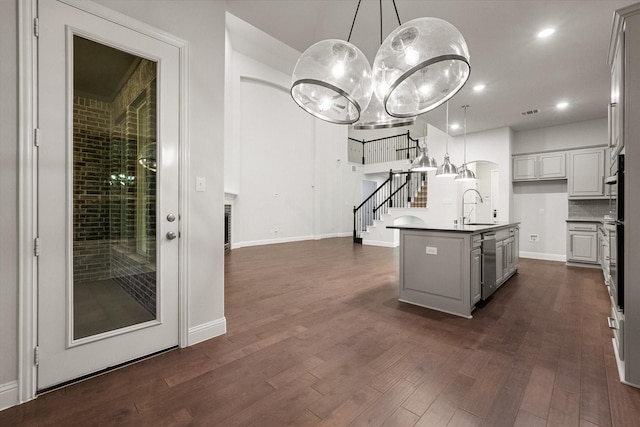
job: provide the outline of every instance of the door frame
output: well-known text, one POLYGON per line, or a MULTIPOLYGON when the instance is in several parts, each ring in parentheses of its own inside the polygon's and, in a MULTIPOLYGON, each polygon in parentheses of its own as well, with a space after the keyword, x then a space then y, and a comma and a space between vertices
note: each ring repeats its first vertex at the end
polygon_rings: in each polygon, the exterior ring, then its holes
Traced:
MULTIPOLYGON (((35 240, 38 235, 37 200, 37 153, 35 138, 38 116, 37 66, 38 46, 35 30, 38 11, 37 0, 18 1, 18 160, 18 285, 18 402, 23 403, 36 397, 37 383, 36 348, 38 343, 38 308, 37 304, 38 266, 35 254, 35 240)), ((68 5, 131 29, 176 47, 179 51, 179 141, 179 163, 178 208, 180 233, 178 255, 178 309, 179 347, 188 346, 188 272, 187 267, 188 251, 188 237, 186 233, 189 215, 188 208, 188 154, 189 150, 188 119, 188 105, 189 45, 187 41, 123 14, 87 0, 56 0, 68 5)))

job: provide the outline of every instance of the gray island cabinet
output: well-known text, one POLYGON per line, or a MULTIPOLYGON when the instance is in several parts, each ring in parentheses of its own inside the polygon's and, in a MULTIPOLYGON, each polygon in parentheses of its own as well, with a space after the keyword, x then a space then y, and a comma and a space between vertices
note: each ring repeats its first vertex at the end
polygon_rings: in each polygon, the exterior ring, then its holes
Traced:
POLYGON ((453 225, 419 224, 396 225, 387 227, 400 230, 400 267, 399 300, 408 303, 468 318, 480 300, 485 300, 518 270, 519 236, 518 223, 499 223, 497 224, 476 224, 460 226, 453 225))

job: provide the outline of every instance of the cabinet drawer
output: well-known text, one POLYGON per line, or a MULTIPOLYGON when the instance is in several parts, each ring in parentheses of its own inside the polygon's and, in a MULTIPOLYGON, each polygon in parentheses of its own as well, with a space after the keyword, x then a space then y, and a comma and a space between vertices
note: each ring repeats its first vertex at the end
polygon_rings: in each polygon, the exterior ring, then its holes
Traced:
POLYGON ((509 228, 505 228, 496 231, 496 240, 499 241, 503 240, 510 237, 512 235, 509 228))
POLYGON ((588 223, 580 222, 578 223, 569 223, 568 227, 570 231, 587 231, 596 232, 597 230, 597 223, 588 223))

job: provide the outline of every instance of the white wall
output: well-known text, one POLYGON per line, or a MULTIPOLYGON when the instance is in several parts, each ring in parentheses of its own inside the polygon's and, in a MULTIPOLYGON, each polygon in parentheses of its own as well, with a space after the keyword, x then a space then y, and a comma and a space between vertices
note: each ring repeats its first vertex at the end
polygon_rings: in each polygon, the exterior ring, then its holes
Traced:
POLYGON ((18 274, 17 255, 18 251, 17 218, 18 195, 17 190, 17 85, 17 17, 16 1, 0 1, 0 26, 2 33, 0 41, 0 249, 0 410, 7 406, 14 404, 17 399, 18 355, 17 321, 18 291, 18 274))
MULTIPOLYGON (((513 184, 514 219, 521 222, 520 239, 521 256, 527 257, 562 261, 566 261, 566 220, 568 216, 568 196, 566 179, 557 181, 517 183, 513 184), (539 242, 529 242, 529 234, 539 234, 539 242)), ((607 144, 607 119, 598 119, 564 125, 542 128, 518 132, 514 133, 513 153, 518 154, 559 149, 572 149, 607 144)))
POLYGON ((515 132, 514 137, 513 154, 522 154, 543 151, 568 149, 601 145, 606 145, 608 142, 607 129, 607 118, 599 119, 537 129, 515 132))
POLYGON ((523 257, 561 261, 566 261, 566 223, 568 208, 567 186, 566 181, 527 182, 514 184, 514 218, 520 222, 520 252, 523 257), (532 234, 536 234, 540 237, 538 242, 530 242, 528 237, 532 234))
MULTIPOLYGON (((499 197, 497 208, 497 220, 503 222, 512 220, 510 201, 512 193, 511 180, 511 149, 512 133, 509 128, 500 128, 467 135, 467 151, 466 158, 467 162, 483 161, 496 163, 500 174, 498 189, 499 197)), ((472 187, 480 190, 481 184, 475 183, 471 185, 457 182, 452 178, 442 178, 436 177, 435 172, 428 172, 429 182, 429 217, 446 221, 452 221, 460 217, 462 208, 461 198, 465 189, 472 187)), ((428 147, 430 155, 434 156, 440 165, 443 161, 446 149, 446 143, 447 134, 429 125, 428 136, 428 147)), ((448 149, 451 162, 459 168, 464 162, 464 136, 450 138, 448 149)), ((469 196, 468 202, 473 200, 472 196, 469 196)), ((486 195, 485 189, 482 196, 486 195)))
POLYGON ((226 56, 231 63, 226 81, 227 110, 225 120, 227 127, 225 138, 225 192, 232 205, 232 248, 291 241, 350 235, 352 231, 352 208, 359 200, 358 192, 362 174, 361 167, 352 168, 347 159, 347 127, 328 123, 314 118, 296 105, 289 95, 290 76, 299 53, 227 13, 228 52, 226 56), (276 66, 265 58, 270 50, 276 57, 285 58, 276 66))

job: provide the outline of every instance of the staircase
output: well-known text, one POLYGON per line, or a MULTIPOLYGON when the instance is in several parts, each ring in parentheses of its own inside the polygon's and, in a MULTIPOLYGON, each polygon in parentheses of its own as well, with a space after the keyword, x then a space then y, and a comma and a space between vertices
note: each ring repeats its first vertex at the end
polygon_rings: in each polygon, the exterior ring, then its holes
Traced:
MULTIPOLYGON (((386 229, 386 225, 421 221, 418 207, 427 208, 427 186, 426 173, 409 171, 397 171, 389 170, 388 178, 367 198, 358 207, 354 206, 353 241, 357 243, 385 246, 398 246, 394 241, 395 231, 386 229)), ((369 165, 395 164, 395 167, 410 167, 411 160, 418 154, 418 140, 411 137, 409 132, 403 134, 368 141, 349 138, 349 161, 369 165), (402 160, 407 161, 405 165, 400 166, 396 164, 402 160)))
POLYGON ((399 172, 389 171, 389 178, 378 187, 376 191, 372 194, 353 210, 354 214, 353 239, 355 243, 373 244, 383 246, 394 246, 393 230, 387 230, 385 224, 392 224, 397 223, 399 217, 407 217, 401 220, 412 222, 418 221, 414 214, 419 209, 415 207, 426 207, 426 194, 427 188, 426 173, 406 171, 399 172), (404 211, 414 212, 409 214, 404 211))
POLYGON ((419 187, 418 191, 412 199, 410 203, 410 207, 415 208, 427 208, 427 202, 428 180, 424 179, 421 186, 419 187))

